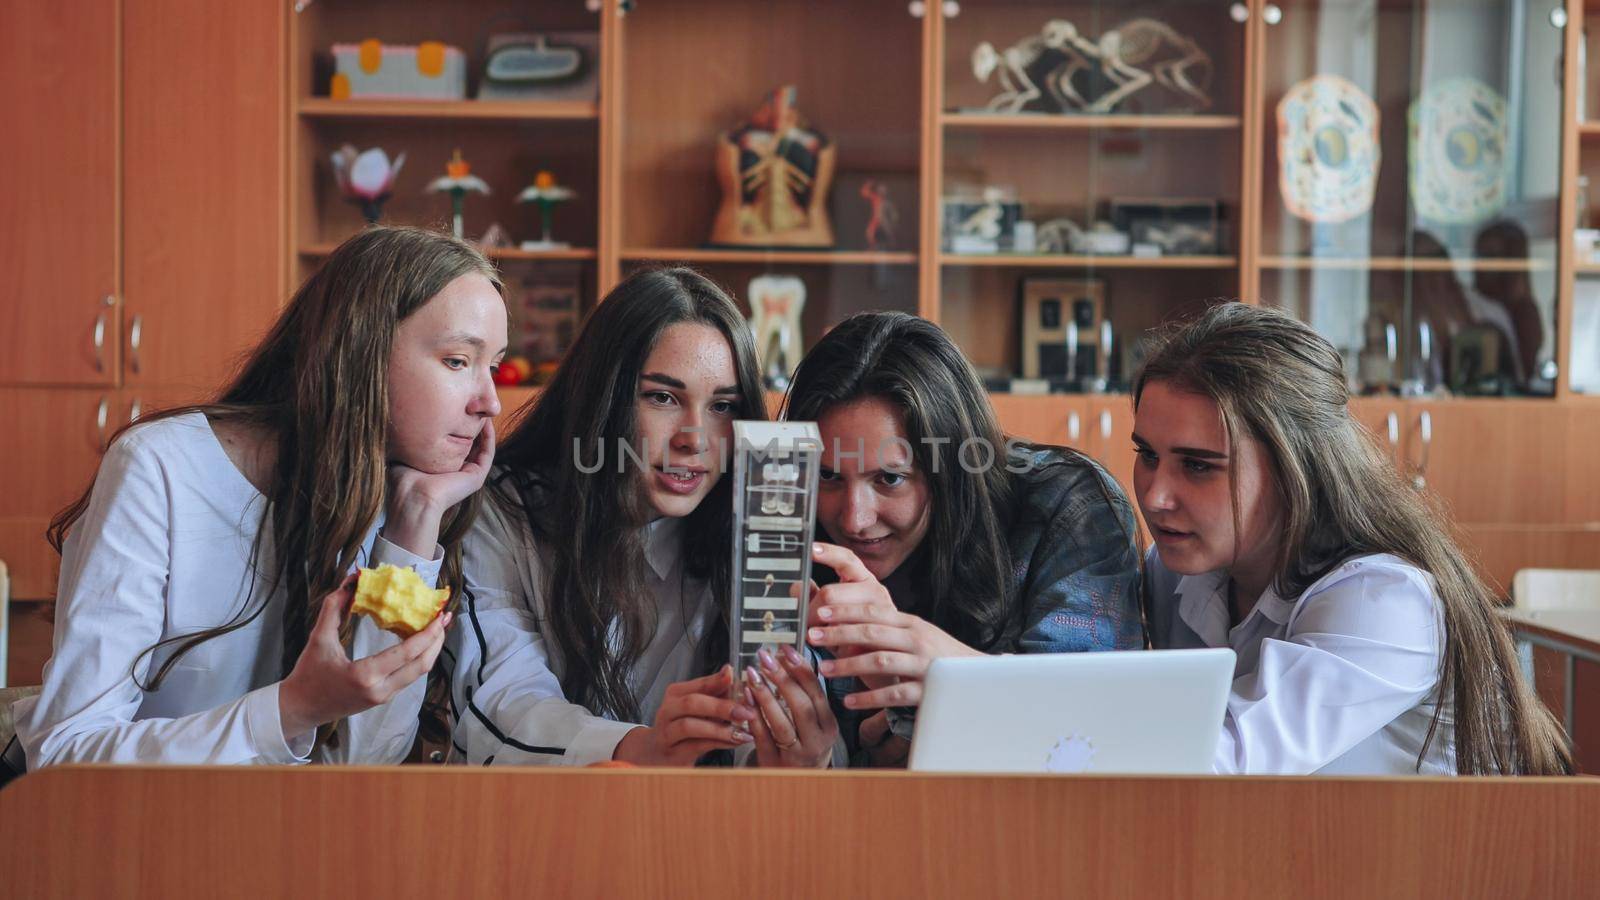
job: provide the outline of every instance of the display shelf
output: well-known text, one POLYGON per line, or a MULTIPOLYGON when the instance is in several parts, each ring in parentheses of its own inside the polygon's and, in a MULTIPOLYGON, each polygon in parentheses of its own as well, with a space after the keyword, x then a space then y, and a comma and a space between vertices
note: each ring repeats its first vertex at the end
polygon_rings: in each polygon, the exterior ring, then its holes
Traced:
POLYGON ((567 102, 547 101, 542 102, 475 100, 441 101, 408 101, 340 100, 322 97, 301 98, 297 106, 298 115, 306 118, 416 120, 425 121, 448 120, 595 120, 599 117, 598 104, 578 101, 567 102))
MULTIPOLYGON (((597 257, 596 251, 592 248, 575 247, 551 250, 524 250, 517 248, 483 248, 485 255, 491 259, 536 261, 545 260, 557 261, 576 260, 591 260, 597 257)), ((301 258, 314 259, 327 257, 338 245, 326 243, 312 245, 302 246, 298 251, 301 258)))
POLYGON ((906 252, 804 250, 756 250, 689 248, 633 248, 622 251, 622 259, 631 261, 646 260, 693 263, 717 263, 799 265, 914 265, 918 259, 915 253, 906 252))
POLYGON ((1535 259, 1490 259, 1415 257, 1367 257, 1361 258, 1323 257, 1268 256, 1261 259, 1263 269, 1309 269, 1395 271, 1475 271, 1520 272, 1548 271, 1555 268, 1550 261, 1535 259))
POLYGON ((1042 254, 947 254, 940 254, 940 264, 946 266, 966 266, 1046 268, 1182 269, 1222 269, 1238 266, 1238 259, 1232 256, 1209 255, 1141 257, 1128 255, 1064 255, 1042 254))
POLYGON ((1230 115, 1133 114, 1083 115, 1022 113, 1017 114, 944 113, 939 118, 946 129, 1021 130, 1147 129, 1152 130, 1222 130, 1239 129, 1242 117, 1230 115))

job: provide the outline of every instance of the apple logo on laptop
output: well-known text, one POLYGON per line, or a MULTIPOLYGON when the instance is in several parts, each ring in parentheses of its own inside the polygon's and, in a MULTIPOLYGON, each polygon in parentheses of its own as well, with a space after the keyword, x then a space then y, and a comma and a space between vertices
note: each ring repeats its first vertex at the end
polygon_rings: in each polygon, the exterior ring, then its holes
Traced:
POLYGON ((1074 734, 1058 740, 1048 753, 1045 764, 1045 771, 1052 773, 1079 773, 1088 771, 1092 766, 1095 749, 1091 740, 1081 735, 1074 734))

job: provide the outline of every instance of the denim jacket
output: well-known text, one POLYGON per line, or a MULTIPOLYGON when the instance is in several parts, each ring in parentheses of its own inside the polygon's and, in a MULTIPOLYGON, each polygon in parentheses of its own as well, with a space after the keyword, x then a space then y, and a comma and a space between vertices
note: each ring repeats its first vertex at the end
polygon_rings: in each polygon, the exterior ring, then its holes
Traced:
MULTIPOLYGON (((1011 625, 988 653, 1045 653, 1137 649, 1145 646, 1136 519, 1129 501, 1119 485, 1099 464, 1077 453, 1054 447, 1019 445, 1008 454, 1009 467, 1014 473, 1014 513, 1006 529, 1012 561, 1013 602, 1018 608, 1011 625)), ((830 697, 851 757, 856 759, 858 723, 873 712, 848 710, 842 697, 865 688, 854 678, 828 680, 830 697)), ((909 740, 914 722, 914 708, 890 709, 892 732, 909 740)))

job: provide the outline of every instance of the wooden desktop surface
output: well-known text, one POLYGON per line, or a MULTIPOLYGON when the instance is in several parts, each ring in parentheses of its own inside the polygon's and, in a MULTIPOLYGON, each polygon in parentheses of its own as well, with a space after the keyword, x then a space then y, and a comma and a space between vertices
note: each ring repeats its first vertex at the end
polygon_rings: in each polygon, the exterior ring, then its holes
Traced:
POLYGON ((25 776, 0 793, 0 876, 7 896, 408 896, 807 897, 1248 896, 1566 896, 1584 894, 1600 882, 1600 779, 1427 779, 974 777, 911 774, 424 768, 207 769, 67 766, 25 776))

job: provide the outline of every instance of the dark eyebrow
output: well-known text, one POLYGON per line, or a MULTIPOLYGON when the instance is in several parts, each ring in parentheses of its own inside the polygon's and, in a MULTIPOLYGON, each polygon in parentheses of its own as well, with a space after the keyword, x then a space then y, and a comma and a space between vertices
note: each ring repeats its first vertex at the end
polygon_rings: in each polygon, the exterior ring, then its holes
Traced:
MULTIPOLYGON (((894 474, 904 475, 909 473, 909 468, 904 472, 886 468, 882 469, 867 470, 859 473, 861 477, 875 477, 886 471, 890 472, 894 474)), ((833 474, 841 474, 836 470, 824 465, 819 465, 819 470, 833 474)))
MULTIPOLYGON (((1212 460, 1227 460, 1227 454, 1202 448, 1175 447, 1171 449, 1174 454, 1212 460)), ((1146 449, 1151 449, 1151 444, 1134 432, 1132 439, 1137 446, 1146 449)))
MULTIPOLYGON (((640 379, 653 381, 678 390, 685 390, 686 386, 684 382, 670 376, 660 373, 641 373, 640 379)), ((740 392, 737 385, 729 385, 716 387, 713 392, 714 395, 736 395, 740 392)))
POLYGON ((641 373, 641 380, 645 380, 654 381, 667 386, 681 390, 687 387, 682 381, 660 373, 641 373))

